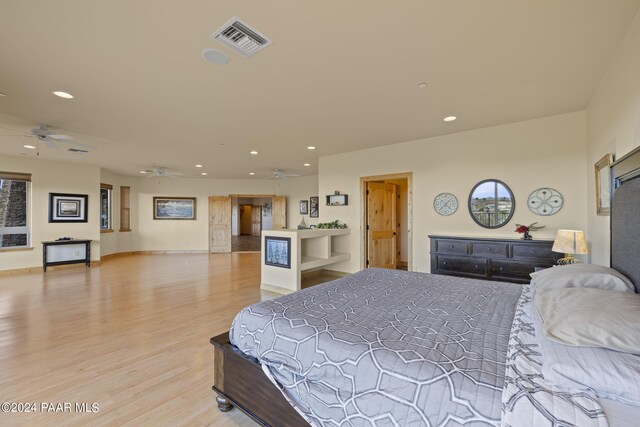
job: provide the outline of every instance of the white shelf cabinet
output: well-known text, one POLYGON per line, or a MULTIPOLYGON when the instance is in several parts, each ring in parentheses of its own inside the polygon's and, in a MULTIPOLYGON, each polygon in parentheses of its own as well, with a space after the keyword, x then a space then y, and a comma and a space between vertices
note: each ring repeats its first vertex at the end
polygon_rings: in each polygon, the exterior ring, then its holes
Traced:
POLYGON ((301 289, 301 272, 323 267, 350 259, 351 255, 347 252, 337 252, 334 248, 336 242, 334 240, 350 234, 350 229, 306 229, 302 230, 292 229, 285 230, 262 230, 261 255, 261 289, 287 294, 301 289), (265 264, 265 240, 267 236, 291 238, 291 268, 288 269, 265 264))

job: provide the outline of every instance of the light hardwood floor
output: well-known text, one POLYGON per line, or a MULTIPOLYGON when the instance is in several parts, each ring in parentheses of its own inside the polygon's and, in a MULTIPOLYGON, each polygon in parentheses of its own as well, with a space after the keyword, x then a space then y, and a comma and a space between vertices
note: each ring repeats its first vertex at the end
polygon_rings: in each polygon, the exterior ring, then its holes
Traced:
POLYGON ((0 412, 0 425, 82 425, 101 426, 186 425, 253 426, 253 422, 236 409, 224 415, 215 408, 212 389, 212 351, 209 338, 227 330, 235 314, 244 306, 276 295, 260 290, 259 252, 215 255, 134 255, 113 258, 90 268, 51 269, 47 272, 0 276, 0 402, 83 402, 100 404, 98 413, 41 413, 16 414, 0 412))

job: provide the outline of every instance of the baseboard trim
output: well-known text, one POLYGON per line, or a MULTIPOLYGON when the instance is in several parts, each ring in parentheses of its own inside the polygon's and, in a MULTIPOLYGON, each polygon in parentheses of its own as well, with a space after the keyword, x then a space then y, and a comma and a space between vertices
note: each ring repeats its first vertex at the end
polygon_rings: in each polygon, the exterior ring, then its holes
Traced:
MULTIPOLYGON (((44 273, 42 266, 37 266, 35 267, 30 267, 14 269, 0 270, 0 276, 35 273, 37 272, 44 273)), ((87 268, 84 263, 78 263, 74 264, 70 264, 60 265, 55 266, 51 265, 47 267, 47 271, 54 270, 66 269, 77 268, 87 268)), ((91 260, 91 266, 96 266, 100 265, 101 260, 91 260)))

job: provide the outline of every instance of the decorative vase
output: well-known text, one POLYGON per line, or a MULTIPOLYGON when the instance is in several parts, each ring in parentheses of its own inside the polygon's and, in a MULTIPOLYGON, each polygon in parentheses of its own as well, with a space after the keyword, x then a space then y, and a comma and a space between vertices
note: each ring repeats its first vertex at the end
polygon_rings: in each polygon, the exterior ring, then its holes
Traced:
POLYGON ((523 235, 522 239, 527 240, 532 240, 532 236, 530 235, 528 231, 525 231, 523 235))

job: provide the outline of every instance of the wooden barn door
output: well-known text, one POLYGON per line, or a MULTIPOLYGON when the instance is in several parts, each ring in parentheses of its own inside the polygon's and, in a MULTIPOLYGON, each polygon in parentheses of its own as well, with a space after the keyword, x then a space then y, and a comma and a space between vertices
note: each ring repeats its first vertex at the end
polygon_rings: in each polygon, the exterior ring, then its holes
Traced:
POLYGON ((397 202, 396 189, 397 185, 377 182, 367 182, 367 202, 366 207, 367 227, 367 267, 374 267, 394 269, 397 267, 397 226, 396 215, 397 211, 396 206, 397 202))
POLYGON ((209 245, 210 253, 231 253, 231 197, 209 197, 210 241, 209 245))

